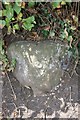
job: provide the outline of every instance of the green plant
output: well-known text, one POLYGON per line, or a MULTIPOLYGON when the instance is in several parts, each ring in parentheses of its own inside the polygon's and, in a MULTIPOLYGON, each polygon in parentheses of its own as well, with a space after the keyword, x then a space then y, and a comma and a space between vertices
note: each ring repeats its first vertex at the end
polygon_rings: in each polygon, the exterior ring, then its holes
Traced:
POLYGON ((3 40, 0 40, 0 58, 1 66, 1 70, 5 70, 6 67, 8 63, 8 59, 6 57, 5 52, 3 48, 4 44, 3 40))
POLYGON ((65 20, 66 21, 60 21, 59 24, 61 24, 61 27, 60 34, 61 32, 60 36, 63 41, 65 39, 70 42, 71 39, 73 39, 73 34, 76 29, 77 28, 73 26, 65 20))
POLYGON ((31 7, 29 8, 34 7, 35 3, 33 0, 32 2, 28 2, 28 7, 31 7))
POLYGON ((22 27, 26 30, 32 31, 31 30, 34 26, 35 22, 36 24, 34 16, 30 16, 32 17, 29 17, 25 19, 22 20, 23 23, 22 27))
POLYGON ((54 9, 56 8, 60 8, 62 5, 66 5, 67 2, 72 2, 72 0, 58 0, 56 1, 51 3, 54 9))
POLYGON ((1 71, 5 71, 5 70, 9 71, 13 71, 15 67, 16 63, 16 60, 14 59, 12 59, 11 63, 9 62, 4 49, 4 41, 2 40, 0 40, 0 67, 1 65, 0 69, 1 71))
MULTIPOLYGON (((0 27, 1 29, 5 27, 6 26, 8 30, 8 34, 12 33, 11 32, 15 33, 15 30, 20 30, 20 28, 23 28, 27 30, 31 31, 31 29, 35 26, 33 25, 37 22, 35 22, 35 17, 33 16, 31 16, 27 17, 27 14, 25 20, 22 12, 23 9, 25 9, 25 2, 19 2, 20 0, 17 1, 17 0, 13 3, 11 2, 12 3, 8 2, 10 3, 6 2, 2 2, 3 6, 4 5, 2 10, 0 10, 0 17, 2 17, 2 20, 0 20, 0 27)), ((33 5, 31 4, 35 2, 33 2, 31 3, 30 1, 28 5, 31 6, 33 5)))
POLYGON ((71 25, 71 23, 66 21, 62 21, 64 22, 60 21, 59 25, 60 23, 62 27, 61 28, 60 34, 60 38, 62 41, 66 41, 67 42, 69 46, 69 50, 72 51, 74 57, 76 57, 77 53, 76 52, 77 45, 76 47, 75 44, 78 40, 77 36, 74 35, 75 32, 76 34, 76 27, 71 25))

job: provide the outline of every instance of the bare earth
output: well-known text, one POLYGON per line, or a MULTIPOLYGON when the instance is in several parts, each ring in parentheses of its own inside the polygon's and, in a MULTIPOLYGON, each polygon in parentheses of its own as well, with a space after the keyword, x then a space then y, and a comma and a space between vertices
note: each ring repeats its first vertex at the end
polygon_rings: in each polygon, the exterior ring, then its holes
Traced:
MULTIPOLYGON (((71 79, 69 75, 67 72, 66 72, 64 77, 62 79, 59 85, 49 93, 47 95, 39 96, 33 96, 33 94, 31 90, 27 89, 22 87, 18 81, 11 75, 13 74, 9 74, 8 78, 6 77, 3 78, 4 84, 3 84, 2 101, 2 112, 3 118, 31 118, 29 119, 38 118, 78 118, 79 114, 79 102, 78 104, 79 98, 79 91, 78 87, 79 83, 78 80, 80 77, 79 78, 75 72, 72 77, 71 79), (11 88, 11 87, 12 86, 15 94, 16 96, 16 100, 11 88), (11 86, 10 84, 9 78, 11 80, 11 86)), ((77 67, 78 75, 79 73, 78 69, 77 67)))

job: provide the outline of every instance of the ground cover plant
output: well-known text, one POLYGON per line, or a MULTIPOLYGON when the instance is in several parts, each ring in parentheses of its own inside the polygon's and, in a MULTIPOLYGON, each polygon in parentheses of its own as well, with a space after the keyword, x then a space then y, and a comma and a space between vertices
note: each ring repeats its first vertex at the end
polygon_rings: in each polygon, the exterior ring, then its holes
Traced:
POLYGON ((0 28, 4 31, 6 35, 16 34, 16 31, 18 34, 18 31, 30 31, 30 33, 29 35, 34 38, 38 38, 39 39, 40 37, 45 38, 57 38, 68 43, 70 47, 70 51, 71 49, 74 53, 75 51, 77 44, 80 49, 79 40, 79 30, 78 30, 80 26, 79 19, 79 10, 80 4, 79 2, 77 3, 76 4, 70 1, 59 0, 58 2, 47 3, 43 2, 16 2, 18 1, 12 2, 8 2, 6 1, 0 2, 0 18, 1 16, 2 20, 0 20, 0 28), (5 29, 7 30, 4 30, 5 29))
MULTIPOLYGON (((64 42, 68 44, 69 46, 69 51, 70 49, 73 53, 73 57, 75 58, 75 65, 73 70, 72 73, 74 72, 78 73, 76 71, 76 67, 80 58, 80 2, 73 2, 70 0, 58 0, 58 2, 27 2, 19 0, 15 0, 15 2, 8 1, 6 0, 2 0, 4 1, 0 2, 0 19, 1 17, 0 24, 0 35, 2 36, 0 39, 0 70, 2 71, 2 75, 6 75, 9 81, 10 88, 14 98, 16 100, 15 88, 12 85, 13 79, 11 83, 8 73, 11 71, 13 71, 16 65, 16 61, 15 58, 10 62, 7 57, 6 52, 6 50, 8 46, 11 42, 18 41, 19 39, 28 40, 38 41, 46 39, 59 40, 64 42), (77 52, 77 48, 78 48, 79 54, 78 56, 77 52)), ((14 113, 14 116, 16 116, 16 113, 14 113)))

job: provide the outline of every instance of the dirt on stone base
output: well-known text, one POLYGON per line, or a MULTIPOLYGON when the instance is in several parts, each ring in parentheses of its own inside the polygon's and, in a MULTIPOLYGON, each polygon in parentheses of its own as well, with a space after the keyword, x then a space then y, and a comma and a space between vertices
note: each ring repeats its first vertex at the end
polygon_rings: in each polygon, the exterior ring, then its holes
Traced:
POLYGON ((79 100, 78 95, 80 91, 78 89, 78 78, 77 74, 74 73, 71 79, 68 73, 65 73, 65 75, 62 79, 60 83, 56 88, 52 90, 52 92, 46 95, 34 97, 32 91, 31 91, 28 89, 22 87, 19 82, 15 79, 11 73, 7 76, 9 76, 9 78, 5 77, 3 79, 4 82, 3 87, 3 100, 2 98, 3 103, 2 108, 3 108, 2 112, 3 118, 32 118, 30 119, 39 118, 78 118, 78 112, 79 100), (14 92, 16 96, 16 100, 12 91, 11 86, 12 85, 14 92), (11 85, 10 84, 9 80, 8 79, 12 80, 11 81, 11 85))

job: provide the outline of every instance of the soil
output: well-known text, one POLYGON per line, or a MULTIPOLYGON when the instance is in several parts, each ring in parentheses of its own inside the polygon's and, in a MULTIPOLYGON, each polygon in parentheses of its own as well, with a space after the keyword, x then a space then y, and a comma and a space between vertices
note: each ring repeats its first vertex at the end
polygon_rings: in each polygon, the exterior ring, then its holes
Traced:
MULTIPOLYGON (((25 88, 22 86, 20 84, 12 74, 13 73, 8 73, 6 77, 5 75, 2 80, 3 80, 2 98, 2 115, 3 119, 6 118, 21 118, 19 119, 25 118, 29 119, 28 118, 32 119, 37 118, 45 118, 43 119, 50 118, 78 118, 79 112, 78 110, 80 97, 79 92, 80 94, 79 86, 80 82, 79 84, 80 75, 79 77, 80 71, 80 62, 77 66, 77 67, 72 76, 71 78, 70 75, 68 72, 65 72, 65 74, 60 82, 58 86, 49 93, 45 95, 41 96, 33 96, 33 94, 32 90, 25 88), (16 99, 15 97, 16 95, 16 99)), ((6 46, 12 42, 13 42, 15 36, 13 35, 9 35, 11 36, 4 37, 4 38, 6 45, 6 46)), ((17 41, 17 38, 24 39, 24 37, 20 35, 19 34, 16 38, 17 41)))
POLYGON ((31 90, 27 89, 22 87, 18 81, 13 77, 11 73, 9 74, 9 78, 6 77, 3 78, 4 83, 3 86, 3 90, 2 94, 3 98, 2 100, 3 102, 2 106, 3 118, 8 118, 6 117, 13 118, 32 118, 30 119, 37 118, 78 118, 78 84, 78 77, 75 73, 72 77, 73 78, 69 78, 67 72, 65 75, 62 79, 62 80, 59 85, 48 94, 44 96, 33 96, 33 94, 31 90), (16 100, 12 91, 11 86, 12 84, 12 86, 14 90, 15 96, 16 94, 16 100), (11 84, 10 86, 10 84, 9 80, 10 78, 11 84))

